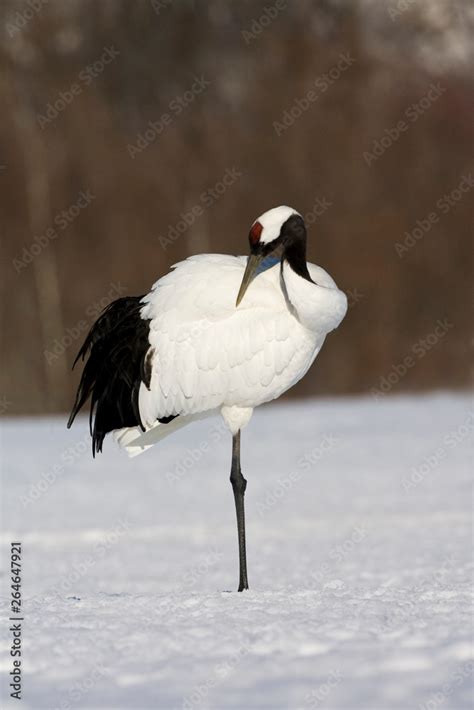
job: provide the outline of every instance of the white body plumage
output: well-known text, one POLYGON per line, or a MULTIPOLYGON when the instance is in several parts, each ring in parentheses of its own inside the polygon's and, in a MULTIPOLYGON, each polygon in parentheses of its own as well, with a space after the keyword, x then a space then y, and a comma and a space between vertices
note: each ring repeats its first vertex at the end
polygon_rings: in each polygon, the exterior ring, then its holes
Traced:
POLYGON ((139 393, 139 411, 146 433, 138 427, 122 429, 116 433, 116 440, 132 455, 140 453, 168 434, 195 419, 220 411, 233 435, 247 424, 255 407, 278 397, 303 377, 322 347, 326 335, 339 325, 347 310, 347 298, 324 268, 311 264, 307 265, 312 282, 296 274, 288 262, 271 261, 250 284, 243 300, 237 308, 235 301, 247 264, 247 258, 213 254, 194 256, 176 265, 172 271, 155 283, 150 293, 143 299, 142 318, 150 320, 150 336, 151 380, 148 387, 142 381, 139 393), (179 415, 174 421, 163 426, 157 419, 179 415))

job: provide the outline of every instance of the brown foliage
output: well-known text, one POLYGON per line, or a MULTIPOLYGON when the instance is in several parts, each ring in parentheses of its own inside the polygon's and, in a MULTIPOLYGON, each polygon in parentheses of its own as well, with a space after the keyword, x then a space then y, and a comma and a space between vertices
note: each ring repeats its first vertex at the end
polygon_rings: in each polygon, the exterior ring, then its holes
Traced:
POLYGON ((473 120, 473 80, 465 66, 423 64, 411 48, 427 40, 422 18, 409 11, 394 20, 385 17, 391 51, 385 52, 380 28, 368 29, 362 3, 283 3, 272 21, 261 21, 266 3, 198 2, 64 2, 49 0, 20 27, 25 5, 5 1, 1 9, 5 29, 0 43, 2 120, 0 127, 3 243, 2 247, 3 333, 0 393, 11 403, 9 412, 37 413, 68 409, 78 379, 68 369, 98 309, 118 293, 141 294, 176 261, 199 251, 246 253, 248 226, 263 211, 281 203, 292 205, 311 220, 309 258, 327 269, 350 297, 351 307, 345 321, 323 350, 314 368, 292 393, 301 395, 363 392, 375 389, 407 356, 415 359, 392 390, 467 386, 469 382, 469 345, 472 297, 472 190, 444 211, 440 202, 472 169, 473 120), (172 119, 158 136, 132 158, 129 149, 151 121, 160 123, 167 112, 172 119), (408 126, 377 159, 363 158, 389 132, 403 119, 408 126), (62 229, 61 212, 76 202, 81 191, 92 193, 93 199, 62 229), (351 57, 350 65, 322 92, 320 79, 341 61, 341 53, 351 57), (43 120, 48 108, 76 85, 80 90, 48 123, 43 120), (178 239, 168 239, 169 229, 194 209, 199 215, 178 239), (289 128, 279 130, 285 111, 298 112, 312 89, 316 96, 289 128), (211 83, 178 113, 176 98, 187 101, 196 76, 211 83), (212 200, 209 193, 232 168, 242 175, 212 200), (412 233, 434 212, 437 218, 417 240, 412 233), (433 336, 439 318, 452 324, 442 338, 433 336), (45 244, 27 265, 24 249, 31 255, 35 236, 45 244), (429 335, 433 346, 420 346, 426 356, 420 358, 414 346, 429 335), (418 105, 433 84, 438 85, 438 96, 418 105), (89 70, 111 46, 112 60, 89 70), (413 246, 397 255, 408 231, 413 246), (53 226, 55 239, 43 236, 53 226))

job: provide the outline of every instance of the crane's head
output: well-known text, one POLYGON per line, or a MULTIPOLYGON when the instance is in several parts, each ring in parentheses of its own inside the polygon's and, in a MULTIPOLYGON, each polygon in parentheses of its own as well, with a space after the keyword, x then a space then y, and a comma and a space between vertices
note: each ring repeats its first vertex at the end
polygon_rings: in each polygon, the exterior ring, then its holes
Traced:
POLYGON ((250 253, 236 302, 237 307, 240 303, 249 285, 258 274, 286 258, 297 272, 301 270, 307 273, 306 260, 306 228, 302 216, 293 208, 286 206, 279 206, 264 213, 252 224, 249 234, 250 253))

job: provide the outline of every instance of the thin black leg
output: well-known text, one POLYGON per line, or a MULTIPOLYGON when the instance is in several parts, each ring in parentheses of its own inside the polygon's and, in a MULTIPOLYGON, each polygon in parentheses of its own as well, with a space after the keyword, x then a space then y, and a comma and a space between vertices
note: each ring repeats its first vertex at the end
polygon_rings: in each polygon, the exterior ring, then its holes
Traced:
POLYGON ((239 548, 239 585, 238 592, 248 589, 246 554, 245 524, 244 496, 247 484, 246 480, 242 474, 240 464, 240 431, 233 437, 232 456, 232 463, 230 479, 233 489, 236 510, 239 548))

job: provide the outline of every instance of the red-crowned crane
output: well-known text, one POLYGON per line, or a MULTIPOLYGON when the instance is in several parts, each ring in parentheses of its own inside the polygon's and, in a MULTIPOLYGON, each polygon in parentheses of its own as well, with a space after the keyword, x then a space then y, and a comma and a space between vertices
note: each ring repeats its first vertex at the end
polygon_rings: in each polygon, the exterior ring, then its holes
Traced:
POLYGON ((87 357, 68 427, 90 395, 90 418, 93 453, 101 452, 105 435, 113 431, 118 442, 131 456, 141 453, 169 434, 199 418, 220 412, 232 435, 232 458, 230 478, 235 500, 239 550, 239 592, 248 588, 246 557, 244 501, 246 485, 240 466, 240 431, 249 421, 255 407, 278 397, 303 377, 319 352, 327 334, 339 325, 347 310, 347 298, 323 268, 306 262, 306 228, 302 216, 291 207, 281 206, 266 212, 253 223, 249 232, 250 253, 249 257, 211 254, 193 256, 175 265, 169 273, 157 281, 148 295, 121 298, 111 303, 94 324, 76 359, 87 357))

